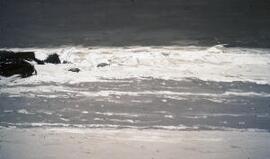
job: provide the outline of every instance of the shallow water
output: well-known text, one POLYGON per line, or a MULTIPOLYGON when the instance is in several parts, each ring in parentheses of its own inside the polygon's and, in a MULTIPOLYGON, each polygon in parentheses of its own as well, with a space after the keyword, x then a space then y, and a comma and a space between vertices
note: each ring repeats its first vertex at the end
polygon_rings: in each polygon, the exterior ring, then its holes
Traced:
POLYGON ((98 127, 121 128, 132 128, 147 129, 151 128, 162 129, 187 130, 265 130, 269 131, 270 113, 270 55, 268 49, 227 48, 220 45, 210 48, 200 47, 178 47, 174 46, 168 47, 95 47, 91 48, 77 47, 49 48, 31 48, 25 49, 13 48, 10 50, 19 51, 28 50, 35 51, 38 58, 43 59, 50 53, 58 53, 62 61, 69 61, 73 64, 48 65, 35 65, 38 74, 29 78, 19 79, 15 77, 1 79, 0 102, 0 126, 33 127, 71 127, 94 128, 98 127), (68 72, 67 69, 77 67, 82 70, 78 73, 68 72), (111 65, 97 68, 98 64, 104 62, 111 65))

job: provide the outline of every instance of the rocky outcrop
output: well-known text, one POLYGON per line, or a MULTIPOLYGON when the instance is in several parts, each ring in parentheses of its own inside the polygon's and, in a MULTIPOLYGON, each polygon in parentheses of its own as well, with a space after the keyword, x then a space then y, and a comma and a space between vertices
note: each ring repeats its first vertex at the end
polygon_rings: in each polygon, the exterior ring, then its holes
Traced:
POLYGON ((15 60, 19 60, 34 61, 38 64, 44 64, 44 62, 43 61, 36 58, 34 52, 17 52, 7 51, 3 50, 5 51, 0 51, 0 61, 2 62, 15 60))
POLYGON ((33 52, 22 52, 16 53, 9 51, 0 51, 0 76, 3 76, 8 77, 17 74, 21 76, 23 78, 28 77, 32 75, 37 73, 33 65, 26 61, 35 61, 38 63, 42 64, 42 61, 39 60, 35 58, 35 56, 33 52))
POLYGON ((58 54, 54 53, 56 54, 52 54, 47 57, 44 61, 46 63, 59 64, 61 63, 60 59, 58 54))
MULTIPOLYGON (((19 75, 23 78, 28 77, 34 74, 38 74, 34 67, 31 63, 28 62, 32 61, 38 64, 52 63, 53 64, 60 64, 61 62, 58 54, 55 53, 48 56, 44 61, 42 60, 37 59, 34 52, 16 52, 4 50, 0 50, 0 76, 8 77, 14 75, 18 74, 19 75)), ((74 72, 78 72, 81 70, 78 68, 72 68, 68 71, 74 72)))

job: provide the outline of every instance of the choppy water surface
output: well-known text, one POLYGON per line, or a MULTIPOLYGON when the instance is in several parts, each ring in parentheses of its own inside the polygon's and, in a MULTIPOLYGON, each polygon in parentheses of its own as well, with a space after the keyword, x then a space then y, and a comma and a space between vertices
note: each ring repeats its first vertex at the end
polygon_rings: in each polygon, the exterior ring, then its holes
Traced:
POLYGON ((211 47, 179 47, 175 46, 143 47, 138 46, 128 47, 94 47, 90 48, 80 47, 45 48, 10 48, 14 51, 35 51, 38 58, 43 59, 49 54, 58 53, 62 61, 69 61, 70 64, 51 65, 35 65, 38 74, 29 78, 19 79, 15 77, 7 78, 1 78, 0 103, 0 126, 33 127, 45 126, 54 127, 80 127, 147 128, 189 130, 234 130, 251 129, 270 130, 270 55, 268 49, 226 48, 221 45, 211 47), (67 70, 74 67, 80 68, 82 72, 76 73, 71 72, 67 70), (107 63, 111 65, 104 67, 96 67, 101 63, 107 63))

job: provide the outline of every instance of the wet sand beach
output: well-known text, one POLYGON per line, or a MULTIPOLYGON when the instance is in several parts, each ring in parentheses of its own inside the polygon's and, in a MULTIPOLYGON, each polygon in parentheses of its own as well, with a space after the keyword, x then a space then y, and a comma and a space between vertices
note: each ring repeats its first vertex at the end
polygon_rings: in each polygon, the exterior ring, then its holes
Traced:
POLYGON ((1 136, 0 137, 0 159, 12 159, 16 158, 25 159, 47 159, 51 158, 64 159, 69 159, 78 158, 82 159, 93 158, 97 159, 116 158, 123 158, 135 159, 139 158, 146 159, 162 159, 166 158, 173 159, 183 158, 190 159, 230 159, 234 158, 241 159, 269 159, 269 154, 270 142, 269 140, 270 134, 265 132, 213 131, 174 131, 152 130, 142 130, 122 129, 118 130, 112 129, 74 129, 70 128, 64 129, 15 129, 12 128, 8 129, 0 129, 1 136))

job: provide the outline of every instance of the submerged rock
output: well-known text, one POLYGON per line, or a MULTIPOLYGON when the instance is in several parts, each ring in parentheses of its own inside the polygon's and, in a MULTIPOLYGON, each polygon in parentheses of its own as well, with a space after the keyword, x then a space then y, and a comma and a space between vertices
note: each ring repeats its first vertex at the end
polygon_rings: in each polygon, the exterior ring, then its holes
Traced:
POLYGON ((63 63, 64 64, 72 64, 72 62, 64 60, 63 63))
POLYGON ((96 66, 98 67, 102 67, 109 66, 111 64, 105 63, 101 63, 96 66))
POLYGON ((54 53, 56 54, 52 54, 47 57, 44 61, 46 63, 59 64, 61 63, 60 59, 58 54, 54 53))
POLYGON ((80 73, 80 69, 78 68, 72 68, 67 71, 69 71, 78 73, 79 71, 80 73))

